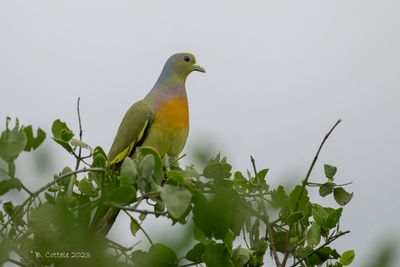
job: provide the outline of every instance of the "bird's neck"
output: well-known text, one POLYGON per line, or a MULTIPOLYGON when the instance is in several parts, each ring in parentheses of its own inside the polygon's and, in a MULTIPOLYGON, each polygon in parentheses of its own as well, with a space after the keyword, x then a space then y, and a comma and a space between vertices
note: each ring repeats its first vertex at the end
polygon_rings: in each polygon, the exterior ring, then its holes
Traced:
POLYGON ((185 82, 174 79, 162 80, 159 79, 151 91, 147 95, 144 99, 147 102, 151 105, 154 111, 157 111, 164 102, 170 100, 179 98, 182 99, 187 100, 187 95, 185 87, 185 82))

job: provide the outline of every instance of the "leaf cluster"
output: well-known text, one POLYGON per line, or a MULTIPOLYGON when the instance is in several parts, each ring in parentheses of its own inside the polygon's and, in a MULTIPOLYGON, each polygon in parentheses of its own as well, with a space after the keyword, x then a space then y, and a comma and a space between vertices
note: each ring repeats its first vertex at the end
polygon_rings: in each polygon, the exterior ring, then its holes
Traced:
POLYGON ((268 169, 257 170, 255 162, 251 157, 252 171, 232 171, 232 166, 219 154, 208 162, 201 171, 192 165, 181 167, 176 160, 160 154, 151 147, 139 147, 132 158, 126 157, 119 167, 109 165, 107 156, 101 147, 92 148, 80 139, 74 139, 74 132, 62 120, 56 120, 52 127, 52 139, 77 160, 75 169, 67 166, 48 183, 35 191, 28 190, 15 175, 15 160, 22 151, 28 152, 37 149, 46 137, 45 133, 39 128, 34 136, 32 126, 20 127, 18 119, 11 130, 8 117, 0 139, 0 196, 12 190, 25 190, 29 197, 18 205, 11 201, 2 201, 2 210, 0 214, 0 264, 9 261, 25 266, 67 266, 76 265, 95 266, 180 267, 187 266, 230 267, 243 266, 252 267, 263 266, 265 257, 268 253, 278 266, 322 266, 337 267, 350 265, 354 257, 354 250, 348 250, 341 253, 331 243, 349 232, 341 230, 340 221, 345 206, 354 195, 345 191, 345 185, 335 184, 336 166, 324 165, 325 177, 323 183, 309 182, 307 177, 292 189, 281 185, 272 189, 268 182, 268 169), (144 220, 153 220, 163 216, 172 223, 194 225, 187 239, 192 244, 183 255, 164 244, 154 242, 143 226, 144 220), (130 229, 120 229, 125 233, 131 231, 133 246, 126 247, 98 234, 108 232, 109 228, 119 211, 130 217, 130 229), (321 197, 333 197, 339 207, 326 207, 311 199, 309 189, 318 188, 321 197), (136 249, 138 231, 143 232, 151 246, 146 250, 136 249), (78 257, 70 257, 74 252, 81 252, 78 257), (52 253, 65 253, 51 258, 52 253), (85 166, 79 170, 80 163, 85 166))

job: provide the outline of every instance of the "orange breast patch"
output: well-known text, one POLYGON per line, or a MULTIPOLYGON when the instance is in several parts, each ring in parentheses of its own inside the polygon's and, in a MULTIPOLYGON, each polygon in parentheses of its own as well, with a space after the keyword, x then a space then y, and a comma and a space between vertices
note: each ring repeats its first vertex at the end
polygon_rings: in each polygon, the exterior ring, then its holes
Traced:
POLYGON ((156 120, 162 123, 168 124, 169 127, 179 129, 187 129, 189 126, 189 117, 188 102, 186 97, 180 97, 176 98, 170 99, 162 103, 159 108, 156 115, 156 120))

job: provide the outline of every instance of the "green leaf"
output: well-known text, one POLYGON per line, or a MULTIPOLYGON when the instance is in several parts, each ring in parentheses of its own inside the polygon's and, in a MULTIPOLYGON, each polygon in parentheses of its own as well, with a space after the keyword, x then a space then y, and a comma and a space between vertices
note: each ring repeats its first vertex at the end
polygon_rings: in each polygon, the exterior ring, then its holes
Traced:
POLYGON ((288 238, 288 232, 282 231, 278 231, 280 232, 275 232, 273 235, 276 248, 277 251, 284 253, 288 250, 290 251, 292 248, 292 246, 287 242, 288 238))
POLYGON ((209 243, 206 247, 203 259, 206 264, 207 267, 232 267, 234 266, 230 258, 229 252, 225 246, 226 245, 220 244, 215 244, 209 243))
POLYGON ((7 239, 2 239, 0 242, 0 266, 3 266, 3 263, 7 261, 9 254, 12 250, 12 248, 13 246, 11 241, 7 239))
POLYGON ((289 198, 285 191, 285 190, 283 186, 279 186, 278 189, 274 190, 271 192, 271 196, 273 204, 277 207, 285 207, 287 206, 289 202, 289 198))
POLYGON ((141 227, 138 221, 133 218, 131 218, 130 229, 133 236, 135 236, 139 229, 140 231, 141 227))
MULTIPOLYGON (((162 171, 162 161, 160 156, 158 152, 154 148, 150 147, 141 147, 137 150, 139 150, 139 154, 144 158, 149 155, 152 155, 153 157, 154 163, 151 168, 153 172, 155 180, 158 184, 160 184, 164 177, 163 178, 162 171)), ((144 176, 147 177, 149 176, 144 176)))
POLYGON ((144 221, 147 216, 147 214, 146 213, 142 213, 139 215, 139 219, 142 221, 144 221))
POLYGON ((307 233, 307 242, 310 247, 314 247, 320 243, 321 235, 321 228, 315 223, 313 223, 311 227, 309 229, 307 233))
POLYGON ((178 258, 175 253, 172 249, 162 244, 155 244, 150 248, 149 253, 149 264, 145 266, 154 267, 176 267, 178 266, 177 262, 178 258))
POLYGON ((93 155, 93 158, 92 167, 96 168, 97 167, 104 167, 106 165, 107 161, 107 160, 106 156, 105 156, 101 154, 95 154, 97 155, 93 155))
POLYGON ((264 180, 265 180, 266 174, 268 173, 269 169, 263 169, 259 171, 258 174, 259 179, 264 180))
POLYGON ((341 257, 340 262, 343 266, 346 266, 351 264, 355 257, 355 255, 354 250, 348 250, 343 253, 341 257))
POLYGON ((211 163, 206 166, 203 172, 203 176, 207 178, 221 179, 228 178, 231 176, 231 173, 230 173, 232 166, 226 163, 211 163))
POLYGON ((69 142, 72 138, 74 136, 73 132, 69 129, 65 122, 63 122, 59 119, 57 119, 57 120, 53 122, 52 128, 53 140, 59 144, 65 149, 72 154, 73 150, 71 146, 70 146, 69 142))
POLYGON ((70 141, 70 145, 74 147, 79 147, 87 149, 90 149, 90 146, 84 142, 80 140, 73 138, 70 141))
POLYGON ((332 181, 334 178, 335 173, 336 175, 337 169, 335 166, 330 166, 332 165, 325 164, 324 167, 325 174, 328 179, 328 180, 332 181))
POLYGON ((94 187, 92 183, 87 179, 86 178, 81 180, 80 179, 79 185, 78 187, 80 192, 88 196, 92 196, 91 197, 97 196, 97 192, 94 187))
POLYGON ((14 161, 10 161, 8 164, 9 175, 12 177, 16 176, 15 175, 15 171, 16 169, 14 161))
MULTIPOLYGON (((234 260, 235 266, 247 266, 245 265, 249 263, 250 258, 254 252, 254 251, 249 249, 238 247, 233 252, 234 257, 235 261, 234 260)), ((254 266, 252 265, 246 265, 249 266, 254 266)), ((261 265, 256 265, 259 266, 261 265)))
POLYGON ((167 172, 167 177, 171 180, 177 183, 178 184, 183 184, 185 180, 185 176, 183 172, 178 170, 171 170, 167 172))
POLYGON ((326 228, 326 221, 329 215, 323 207, 317 204, 313 204, 312 207, 312 215, 317 225, 324 229, 326 228))
POLYGON ((336 201, 339 205, 344 206, 352 199, 353 195, 353 193, 349 193, 346 191, 341 187, 338 187, 334 189, 334 197, 336 201))
POLYGON ((181 216, 185 214, 186 210, 189 208, 191 201, 192 196, 191 192, 187 189, 182 187, 178 187, 170 185, 165 185, 161 190, 161 197, 165 202, 168 211, 171 216, 176 219, 180 218, 181 216))
POLYGON ((120 180, 121 184, 131 185, 134 184, 137 179, 137 174, 138 174, 136 166, 132 159, 130 157, 126 157, 123 162, 121 168, 121 176, 120 180))
POLYGON ((0 182, 0 196, 5 194, 6 193, 10 190, 12 189, 16 189, 19 191, 22 187, 22 185, 19 179, 15 178, 11 178, 11 179, 4 180, 0 182))
POLYGON ((4 159, 7 163, 8 162, 15 160, 18 156, 24 149, 27 143, 27 138, 24 131, 19 126, 19 122, 17 118, 15 126, 12 130, 8 129, 8 124, 7 129, 3 131, 0 137, 0 157, 4 159))
POLYGON ((332 193, 333 191, 334 186, 335 188, 335 184, 331 182, 327 182, 327 183, 321 185, 319 189, 319 192, 320 196, 324 197, 332 193))
POLYGON ((326 226, 330 229, 335 228, 338 223, 340 219, 343 209, 341 208, 335 210, 331 213, 329 215, 327 218, 326 222, 326 226))
POLYGON ((3 209, 8 215, 12 217, 14 213, 14 207, 12 202, 10 201, 6 202, 4 202, 3 205, 3 209))
MULTIPOLYGON (((61 186, 68 186, 70 179, 73 178, 75 179, 76 177, 76 175, 70 175, 68 176, 67 176, 58 181, 57 184, 61 186)), ((60 176, 69 173, 73 172, 71 168, 69 167, 65 167, 61 173, 60 176)))
POLYGON ((304 216, 304 213, 300 211, 292 213, 288 216, 288 217, 286 221, 286 222, 288 225, 292 225, 296 223, 301 220, 304 216))
POLYGON ((235 188, 238 188, 238 190, 243 191, 245 191, 251 187, 251 185, 248 180, 244 177, 242 173, 238 171, 237 170, 234 174, 234 178, 233 181, 235 188))
POLYGON ((136 190, 133 186, 129 185, 120 185, 119 187, 115 189, 112 195, 112 200, 116 202, 121 205, 126 205, 131 203, 136 197, 136 190))
POLYGON ((309 192, 305 189, 302 191, 301 188, 303 188, 299 185, 297 185, 290 194, 289 197, 289 205, 291 210, 294 211, 301 211, 306 209, 309 202, 308 193, 309 192), (302 193, 300 198, 300 195, 301 191, 302 193), (297 210, 296 208, 297 206, 297 210))
POLYGON ((155 166, 155 160, 153 155, 149 154, 145 156, 144 157, 139 166, 140 171, 141 175, 142 178, 145 179, 151 176, 154 170, 155 166))
POLYGON ((234 234, 229 228, 224 238, 223 239, 224 243, 230 252, 232 250, 233 242, 235 238, 234 234))
POLYGON ((192 249, 188 251, 185 257, 187 259, 195 263, 199 263, 203 262, 202 257, 205 251, 205 245, 202 243, 197 243, 192 249))
POLYGON ((31 125, 28 126, 23 128, 24 131, 27 138, 27 142, 25 147, 24 150, 27 151, 35 150, 37 148, 42 144, 46 137, 46 133, 40 128, 37 129, 37 135, 38 136, 34 137, 32 127, 31 125))
POLYGON ((323 247, 306 258, 306 262, 312 265, 319 265, 323 263, 327 260, 328 260, 332 250, 330 247, 323 247))
POLYGON ((56 203, 55 202, 55 199, 50 193, 46 192, 45 193, 45 197, 48 202, 52 204, 56 203))
POLYGON ((10 179, 12 178, 9 173, 9 164, 6 162, 0 157, 0 180, 10 179))

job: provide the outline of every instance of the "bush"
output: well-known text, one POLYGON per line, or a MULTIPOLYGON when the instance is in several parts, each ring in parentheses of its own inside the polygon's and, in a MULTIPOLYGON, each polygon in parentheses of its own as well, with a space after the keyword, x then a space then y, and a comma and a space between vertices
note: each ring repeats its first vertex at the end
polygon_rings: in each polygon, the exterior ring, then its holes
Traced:
POLYGON ((324 165, 326 180, 319 182, 310 182, 309 178, 323 145, 339 121, 334 126, 325 137, 304 179, 291 190, 281 185, 274 189, 269 186, 267 177, 268 169, 257 169, 255 161, 251 156, 252 172, 233 172, 226 158, 219 155, 209 161, 201 172, 194 166, 179 167, 177 160, 160 157, 157 151, 149 147, 140 147, 135 159, 126 158, 119 169, 107 165, 107 157, 101 147, 92 148, 82 141, 82 131, 76 140, 73 132, 62 120, 56 120, 52 127, 52 138, 77 160, 74 168, 66 167, 49 182, 34 191, 29 189, 15 175, 15 160, 23 151, 27 152, 37 149, 47 136, 39 127, 35 135, 32 126, 21 127, 17 119, 14 127, 10 128, 10 118, 6 119, 6 127, 0 138, 0 197, 12 190, 24 191, 30 196, 19 205, 6 199, 0 199, 3 209, 0 213, 0 263, 10 262, 22 266, 136 266, 140 267, 191 266, 219 267, 224 266, 262 266, 266 255, 270 255, 277 266, 349 266, 354 258, 354 250, 340 251, 332 246, 332 242, 350 232, 341 230, 340 220, 344 207, 354 195, 345 191, 344 186, 335 183, 336 166, 324 165), (95 210, 120 210, 128 215, 131 220, 130 228, 120 230, 132 234, 133 240, 138 231, 144 231, 151 245, 147 251, 137 250, 134 246, 127 248, 97 233, 110 218, 92 218, 95 210), (191 245, 195 239, 195 245, 187 250, 186 255, 179 255, 165 244, 155 243, 142 227, 143 220, 156 220, 163 216, 175 224, 193 224, 193 229, 187 239, 191 245), (321 197, 333 196, 340 208, 325 207, 310 199, 308 189, 317 188, 321 197))

